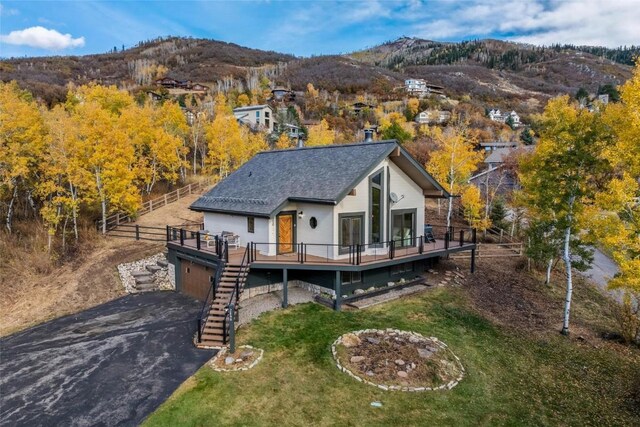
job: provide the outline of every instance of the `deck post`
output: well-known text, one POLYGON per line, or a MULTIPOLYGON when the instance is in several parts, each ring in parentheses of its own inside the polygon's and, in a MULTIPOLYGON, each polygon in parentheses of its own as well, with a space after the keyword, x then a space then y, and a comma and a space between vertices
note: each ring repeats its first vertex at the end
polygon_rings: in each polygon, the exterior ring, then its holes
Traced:
POLYGON ((460 235, 460 239, 459 244, 461 246, 463 246, 464 238, 464 230, 460 230, 459 235, 460 235))
POLYGON ((334 310, 338 311, 342 310, 341 309, 341 301, 342 297, 341 286, 341 273, 340 271, 336 271, 335 280, 335 287, 336 297, 334 310))
POLYGON ((135 229, 135 236, 136 240, 140 240, 140 231, 139 226, 140 225, 136 224, 135 229))
POLYGON ((180 232, 180 245, 183 246, 184 246, 184 234, 185 234, 183 229, 181 227, 180 232))
POLYGON ((197 244, 196 242, 197 250, 201 250, 201 246, 200 231, 196 232, 196 236, 197 244))
POLYGON ((283 269, 283 279, 282 308, 287 308, 288 304, 288 271, 287 269, 283 269))
POLYGON ((166 225, 166 241, 169 242, 170 240, 170 229, 169 225, 166 225))
POLYGON ((445 250, 448 250, 449 248, 449 243, 450 239, 448 230, 445 234, 444 245, 445 243, 445 250))
POLYGON ((229 317, 229 330, 230 352, 234 354, 236 349, 235 344, 235 325, 234 318, 235 308, 233 303, 229 304, 228 309, 231 313, 229 317))

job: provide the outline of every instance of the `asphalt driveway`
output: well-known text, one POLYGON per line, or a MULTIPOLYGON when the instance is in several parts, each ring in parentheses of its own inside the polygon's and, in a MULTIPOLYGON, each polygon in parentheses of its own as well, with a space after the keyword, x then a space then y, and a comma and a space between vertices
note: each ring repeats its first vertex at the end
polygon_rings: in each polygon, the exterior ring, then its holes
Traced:
POLYGON ((197 350, 191 342, 201 303, 181 294, 170 292, 155 292, 127 296, 76 314, 51 321, 0 340, 0 425, 59 426, 113 426, 136 425, 168 398, 175 389, 214 355, 214 350, 197 350))

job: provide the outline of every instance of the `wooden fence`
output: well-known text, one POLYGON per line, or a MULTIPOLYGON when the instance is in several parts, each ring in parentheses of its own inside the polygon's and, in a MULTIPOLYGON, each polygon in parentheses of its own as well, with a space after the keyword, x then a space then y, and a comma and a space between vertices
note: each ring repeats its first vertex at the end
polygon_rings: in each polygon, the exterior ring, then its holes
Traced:
MULTIPOLYGON (((524 256, 524 243, 520 242, 516 242, 512 243, 476 243, 476 252, 475 256, 479 258, 517 257, 524 256)), ((459 259, 470 258, 471 254, 468 252, 458 252, 460 253, 451 254, 450 257, 459 259)))
MULTIPOLYGON (((124 213, 116 213, 106 218, 106 230, 107 232, 115 229, 124 224, 133 222, 142 215, 146 214, 189 195, 204 190, 210 183, 209 179, 203 181, 190 184, 186 186, 165 194, 163 196, 144 202, 135 214, 131 215, 124 213)), ((102 231, 103 224, 103 220, 98 220, 96 224, 98 231, 102 231)))
POLYGON ((168 226, 164 227, 144 226, 133 224, 121 224, 109 231, 108 237, 118 237, 138 240, 142 240, 164 242, 171 240, 171 237, 169 231, 173 229, 180 229, 191 232, 192 234, 203 229, 204 223, 190 223, 188 224, 181 224, 174 227, 168 226))

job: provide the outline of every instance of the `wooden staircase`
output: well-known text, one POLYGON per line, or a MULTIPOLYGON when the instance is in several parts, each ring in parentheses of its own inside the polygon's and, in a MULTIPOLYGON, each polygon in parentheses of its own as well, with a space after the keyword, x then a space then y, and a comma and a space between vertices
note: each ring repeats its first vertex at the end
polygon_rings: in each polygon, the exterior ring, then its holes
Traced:
POLYGON ((202 316, 199 322, 200 331, 196 344, 199 347, 222 347, 228 344, 229 340, 229 331, 232 315, 237 321, 238 307, 238 302, 245 285, 249 271, 248 262, 244 261, 240 264, 225 264, 217 282, 212 285, 212 295, 210 305, 206 307, 207 302, 205 302, 204 316, 202 316), (229 313, 227 307, 233 303, 234 305, 234 313, 229 313))

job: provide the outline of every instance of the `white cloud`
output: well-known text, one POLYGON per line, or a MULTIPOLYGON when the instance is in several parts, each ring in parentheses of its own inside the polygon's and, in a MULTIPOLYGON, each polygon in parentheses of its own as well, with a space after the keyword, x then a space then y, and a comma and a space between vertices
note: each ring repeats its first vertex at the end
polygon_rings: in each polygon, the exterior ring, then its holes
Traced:
POLYGON ((3 6, 5 5, 0 4, 0 16, 12 16, 19 15, 19 11, 17 9, 9 8, 11 9, 7 9, 3 6))
POLYGON ((85 45, 85 41, 84 37, 74 38, 69 34, 62 34, 55 30, 45 28, 41 26, 36 26, 20 30, 12 31, 7 35, 0 35, 0 42, 14 45, 27 46, 54 51, 77 47, 81 47, 85 45))
POLYGON ((638 44, 640 40, 640 9, 637 0, 611 0, 606 2, 599 0, 571 0, 561 1, 525 0, 506 2, 497 2, 485 0, 476 0, 457 3, 440 2, 437 17, 428 18, 411 28, 416 36, 432 39, 450 39, 474 37, 492 37, 536 44, 570 43, 575 44, 602 45, 612 47, 623 45, 638 44))

